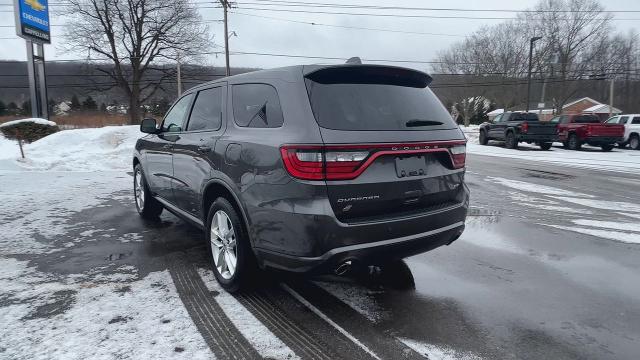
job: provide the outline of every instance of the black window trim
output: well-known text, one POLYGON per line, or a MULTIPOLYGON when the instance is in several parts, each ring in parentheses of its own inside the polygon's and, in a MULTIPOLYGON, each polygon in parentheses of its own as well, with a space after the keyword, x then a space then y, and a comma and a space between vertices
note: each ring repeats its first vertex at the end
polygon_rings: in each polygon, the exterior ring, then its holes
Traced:
POLYGON ((199 88, 196 90, 189 92, 191 93, 195 93, 194 99, 193 99, 188 112, 188 116, 186 120, 185 128, 188 129, 188 127, 193 109, 196 101, 201 91, 209 90, 216 88, 224 88, 222 92, 221 107, 221 119, 220 126, 216 129, 208 129, 192 130, 188 130, 180 132, 184 134, 206 132, 218 132, 223 130, 224 128, 223 124, 226 123, 224 113, 225 115, 225 105, 226 91, 225 91, 227 84, 225 83, 216 83, 206 87, 199 88))
POLYGON ((234 127, 238 129, 249 129, 272 130, 276 130, 280 129, 284 126, 285 122, 285 118, 280 95, 278 91, 277 87, 270 83, 265 82, 253 81, 247 82, 242 82, 230 84, 229 95, 231 106, 230 110, 232 115, 232 119, 231 123, 233 123, 234 127), (277 127, 255 127, 241 126, 237 124, 235 115, 234 110, 234 104, 233 87, 240 85, 266 85, 271 87, 275 90, 278 100, 280 107, 280 111, 282 115, 283 121, 281 125, 277 127))
MULTIPOLYGON (((190 92, 185 93, 181 96, 175 101, 174 102, 171 107, 165 114, 162 121, 160 128, 162 134, 180 134, 186 132, 184 131, 178 131, 174 132, 164 131, 164 125, 166 118, 166 117, 173 109, 178 102, 184 98, 193 94, 194 93, 190 91, 190 92)), ((188 107, 188 115, 190 115, 191 111, 195 98, 195 95, 191 100, 191 101, 188 107)), ((183 119, 183 125, 185 125, 184 121, 188 121, 188 117, 184 118, 183 119)))

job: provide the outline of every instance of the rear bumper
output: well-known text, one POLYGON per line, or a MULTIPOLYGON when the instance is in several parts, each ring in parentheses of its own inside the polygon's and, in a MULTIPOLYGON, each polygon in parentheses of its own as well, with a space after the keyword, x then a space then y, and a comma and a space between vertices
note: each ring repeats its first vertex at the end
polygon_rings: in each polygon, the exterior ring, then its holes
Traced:
POLYGON ((331 272, 337 266, 347 260, 367 264, 375 264, 419 254, 453 242, 462 234, 469 204, 469 192, 465 185, 461 193, 460 202, 448 207, 415 216, 365 223, 347 224, 340 222, 333 215, 320 218, 316 215, 313 219, 299 214, 293 220, 306 229, 306 234, 297 233, 301 237, 294 239, 282 239, 286 242, 305 243, 315 241, 309 254, 289 254, 269 249, 259 248, 254 249, 262 267, 270 267, 300 273, 322 273, 331 272))
POLYGON ((552 135, 544 134, 519 134, 518 139, 518 141, 529 142, 552 142, 557 141, 557 135, 553 134, 552 135))
POLYGON ((583 140, 583 141, 588 144, 594 146, 606 145, 619 143, 624 141, 624 137, 588 137, 583 140))

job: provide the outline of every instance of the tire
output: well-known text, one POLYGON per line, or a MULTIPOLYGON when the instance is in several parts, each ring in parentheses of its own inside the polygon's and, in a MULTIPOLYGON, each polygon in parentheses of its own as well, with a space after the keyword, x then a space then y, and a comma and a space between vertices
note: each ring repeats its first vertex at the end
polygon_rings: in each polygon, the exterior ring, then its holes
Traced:
POLYGON ((612 144, 608 144, 606 145, 601 145, 601 147, 602 151, 606 152, 611 151, 614 147, 614 145, 612 144))
POLYGON ((552 148, 552 143, 550 142, 546 142, 544 143, 539 143, 540 148, 545 151, 550 150, 551 146, 552 148))
POLYGON ((639 150, 640 148, 640 137, 634 133, 629 140, 629 145, 631 149, 635 150, 639 150))
POLYGON ((582 145, 580 141, 575 133, 571 133, 573 134, 570 134, 567 142, 567 148, 571 150, 580 150, 582 146, 582 145))
POLYGON ((505 137, 505 144, 506 148, 511 149, 517 149, 518 147, 518 142, 513 131, 508 131, 505 137))
POLYGON ((163 210, 163 205, 152 196, 147 184, 146 179, 142 170, 142 166, 139 164, 134 167, 134 175, 133 179, 134 185, 134 198, 137 211, 142 218, 149 219, 157 219, 163 210))
POLYGON ((625 149, 628 144, 627 142, 619 142, 621 143, 617 143, 618 147, 621 149, 625 149))
POLYGON ((220 197, 215 200, 209 209, 206 226, 206 234, 207 246, 211 255, 211 265, 215 276, 220 285, 230 293, 238 292, 249 287, 252 276, 257 270, 255 257, 252 251, 249 239, 242 221, 234 207, 227 199, 220 197))
POLYGON ((487 136, 486 131, 482 130, 480 131, 479 140, 479 144, 483 145, 487 145, 489 140, 487 136))

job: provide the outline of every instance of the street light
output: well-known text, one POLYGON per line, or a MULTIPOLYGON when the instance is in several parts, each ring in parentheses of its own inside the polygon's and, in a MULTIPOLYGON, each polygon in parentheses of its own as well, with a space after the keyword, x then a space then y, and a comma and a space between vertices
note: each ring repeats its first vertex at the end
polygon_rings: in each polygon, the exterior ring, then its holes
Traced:
POLYGON ((532 55, 534 43, 539 40, 543 38, 539 36, 536 37, 532 37, 530 40, 529 62, 528 72, 527 89, 527 93, 526 110, 527 114, 529 112, 530 98, 531 84, 532 62, 532 55))

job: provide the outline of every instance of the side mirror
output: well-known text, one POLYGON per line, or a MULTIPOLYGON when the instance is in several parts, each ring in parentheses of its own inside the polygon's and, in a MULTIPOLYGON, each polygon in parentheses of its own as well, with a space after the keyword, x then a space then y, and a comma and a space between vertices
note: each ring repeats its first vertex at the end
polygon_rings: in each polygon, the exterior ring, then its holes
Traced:
POLYGON ((144 119, 143 119, 140 125, 140 131, 144 133, 153 134, 159 133, 158 132, 158 130, 156 120, 153 118, 146 118, 144 119))

